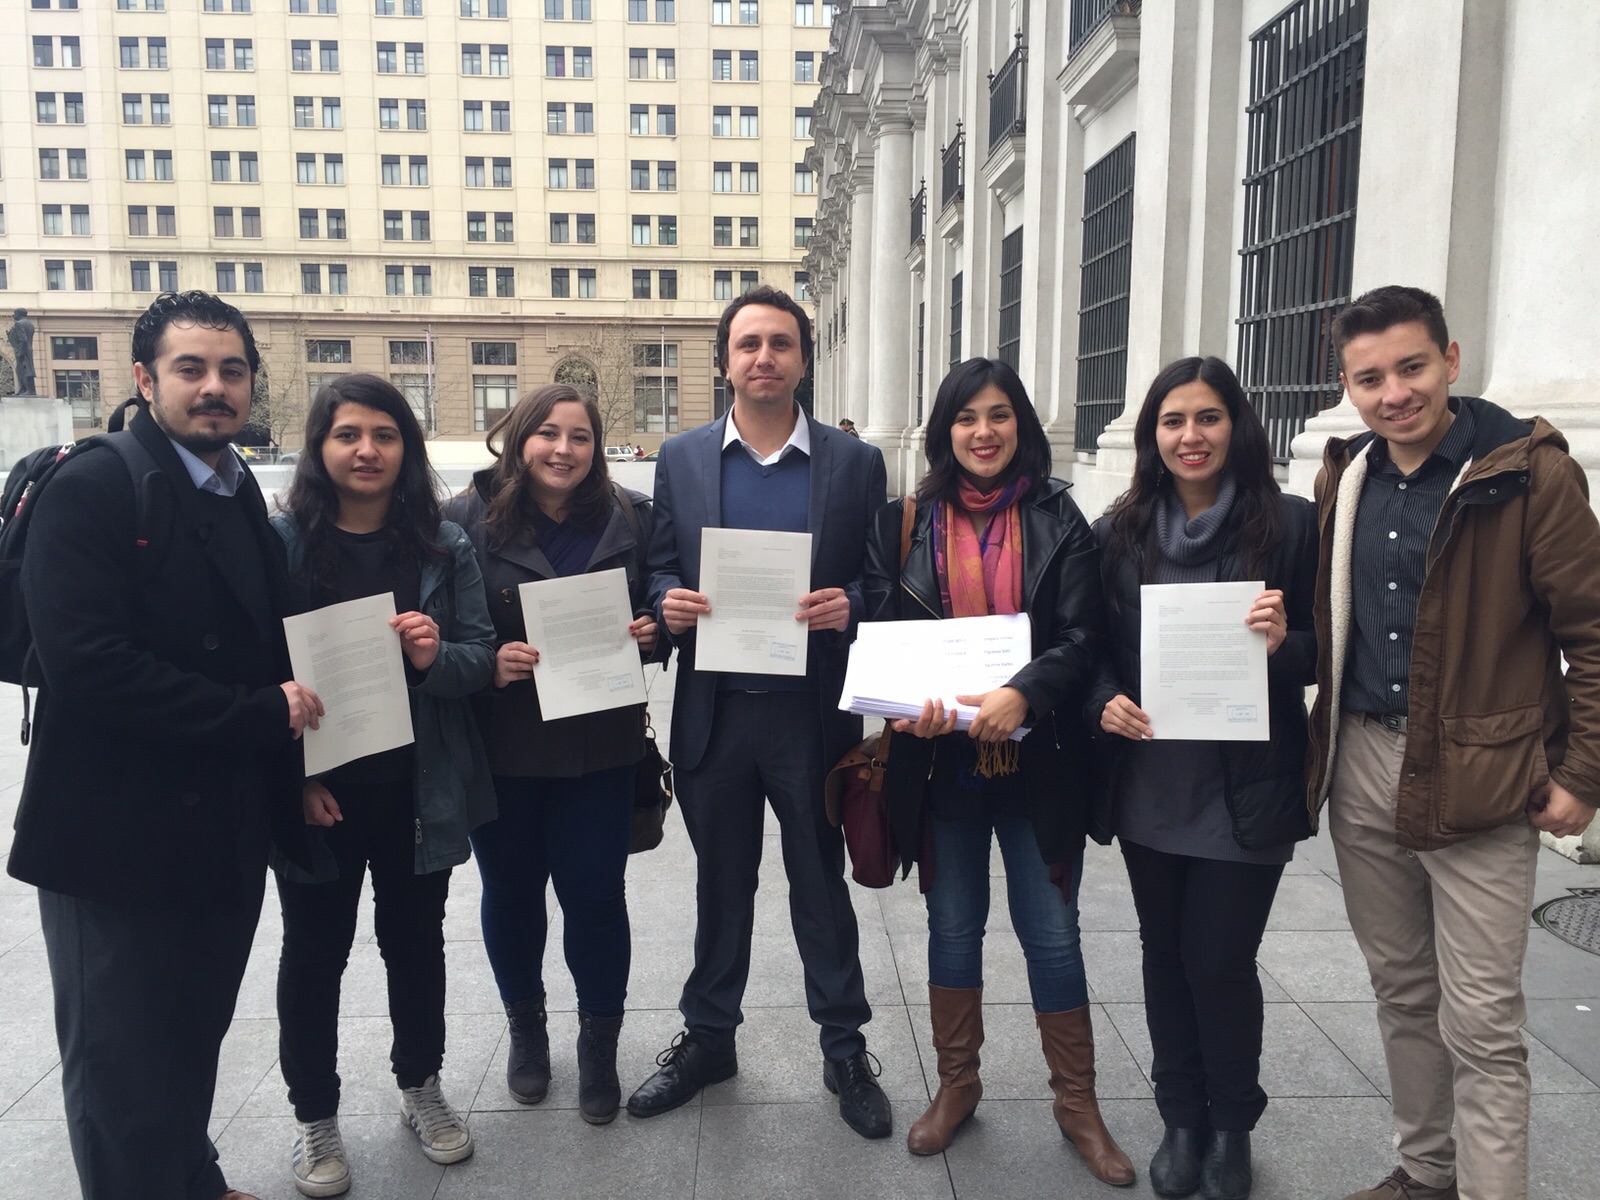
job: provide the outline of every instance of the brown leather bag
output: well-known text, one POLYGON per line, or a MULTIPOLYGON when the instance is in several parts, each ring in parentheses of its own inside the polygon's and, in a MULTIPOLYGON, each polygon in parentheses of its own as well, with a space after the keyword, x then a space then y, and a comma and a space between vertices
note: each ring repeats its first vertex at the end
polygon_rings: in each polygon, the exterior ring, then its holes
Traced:
MULTIPOLYGON (((892 734, 887 722, 880 734, 867 738, 844 755, 829 771, 823 788, 829 821, 842 828, 852 864, 852 879, 865 887, 882 888, 894 884, 898 859, 884 786, 892 734)), ((916 507, 914 495, 904 497, 899 562, 901 570, 908 557, 916 507)))

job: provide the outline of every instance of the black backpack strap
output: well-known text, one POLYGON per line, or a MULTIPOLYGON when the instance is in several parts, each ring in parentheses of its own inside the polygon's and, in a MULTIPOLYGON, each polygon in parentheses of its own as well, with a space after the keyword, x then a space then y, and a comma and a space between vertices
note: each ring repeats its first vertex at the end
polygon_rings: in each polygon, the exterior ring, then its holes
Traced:
POLYGON ((131 430, 102 436, 103 442, 115 450, 122 459, 128 471, 134 487, 135 501, 135 543, 140 549, 149 547, 152 540, 152 512, 155 506, 153 495, 164 477, 160 465, 131 430))
POLYGON ((649 548, 644 543, 643 527, 636 508, 625 487, 612 480, 611 487, 641 555, 649 548))

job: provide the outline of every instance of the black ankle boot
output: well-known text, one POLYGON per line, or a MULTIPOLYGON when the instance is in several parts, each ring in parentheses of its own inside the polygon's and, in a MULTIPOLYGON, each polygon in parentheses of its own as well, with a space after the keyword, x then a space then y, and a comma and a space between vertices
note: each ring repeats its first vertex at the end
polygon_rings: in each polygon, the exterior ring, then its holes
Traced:
POLYGON ((1251 1162, 1250 1135, 1248 1131, 1217 1131, 1212 1134, 1201 1166, 1201 1190, 1206 1200, 1246 1200, 1250 1193, 1253 1181, 1251 1162))
POLYGON ((1162 1197, 1182 1197, 1192 1195, 1201 1185, 1201 1162, 1207 1146, 1208 1130, 1204 1128, 1183 1128, 1167 1127, 1161 1143, 1150 1163, 1149 1177, 1153 1192, 1162 1197))
POLYGON ((581 1118, 592 1124, 604 1124, 614 1120, 620 1104, 620 1088, 616 1066, 616 1052, 622 1017, 600 1017, 579 1010, 580 1027, 577 1043, 577 1057, 579 1073, 579 1105, 581 1118))
POLYGON ((546 1098, 551 1078, 545 993, 505 1007, 509 1022, 510 1046, 506 1070, 507 1087, 512 1098, 522 1104, 535 1104, 546 1098))

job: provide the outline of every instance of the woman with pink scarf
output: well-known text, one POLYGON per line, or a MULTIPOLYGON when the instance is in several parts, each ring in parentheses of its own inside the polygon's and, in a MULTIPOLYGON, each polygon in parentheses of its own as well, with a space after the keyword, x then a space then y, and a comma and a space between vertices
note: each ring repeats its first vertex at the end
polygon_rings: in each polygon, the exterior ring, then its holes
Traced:
POLYGON ((937 1096, 907 1136, 913 1154, 943 1152, 980 1099, 979 1050, 983 1040, 982 949, 990 902, 989 854, 996 839, 1003 855, 1011 921, 1023 948, 1058 1123, 1096 1177, 1115 1186, 1131 1184, 1134 1169, 1101 1120, 1094 1091, 1094 1051, 1087 986, 1079 944, 1077 899, 1086 829, 1086 734, 1076 716, 1094 676, 1104 635, 1097 543, 1063 482, 1051 478, 1051 447, 1017 373, 1003 361, 975 358, 957 365, 943 381, 927 424, 924 447, 930 468, 918 486, 904 565, 900 565, 905 499, 885 506, 869 535, 866 584, 870 620, 908 620, 1027 613, 1031 621, 1033 659, 1001 688, 955 700, 978 709, 970 728, 956 732, 954 713, 930 698, 918 720, 895 722, 887 784, 892 822, 903 869, 916 861, 928 911, 930 1012, 940 1085, 937 1096))

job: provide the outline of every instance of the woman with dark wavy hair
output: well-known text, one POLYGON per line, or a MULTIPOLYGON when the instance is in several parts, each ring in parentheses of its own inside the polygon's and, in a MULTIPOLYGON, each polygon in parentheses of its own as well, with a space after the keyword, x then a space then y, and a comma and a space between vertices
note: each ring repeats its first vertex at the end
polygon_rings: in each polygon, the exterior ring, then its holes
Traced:
POLYGON ((285 861, 275 864, 285 930, 278 982, 281 1065, 298 1125, 292 1167, 297 1188, 307 1196, 337 1196, 350 1188, 351 1173, 338 1125, 337 1024, 341 978, 354 936, 364 874, 370 870, 375 898, 375 931, 387 974, 393 1041, 391 1060, 401 1093, 400 1106, 428 1158, 443 1164, 462 1160, 474 1150, 469 1127, 443 1096, 439 1080, 445 1047, 445 972, 443 922, 451 869, 469 857, 469 829, 495 814, 489 768, 467 698, 487 685, 493 669, 492 631, 472 547, 460 527, 442 520, 421 429, 404 397, 385 378, 351 373, 320 388, 308 412, 304 446, 276 528, 285 542, 299 610, 392 592, 413 717, 414 744, 354 760, 305 783, 302 809, 315 842, 316 869, 308 873, 285 861))
POLYGON ((485 946, 509 1020, 508 1091, 521 1104, 539 1103, 549 1091, 551 1072, 543 962, 547 936, 546 885, 552 881, 564 916, 564 950, 577 990, 578 1103, 582 1119, 598 1125, 613 1120, 621 1100, 615 1060, 630 967, 630 935, 624 888, 638 762, 643 754, 646 716, 644 704, 559 719, 543 717, 532 676, 540 649, 528 643, 518 589, 522 583, 621 568, 626 572, 634 618, 617 636, 631 636, 648 660, 656 647, 656 623, 645 601, 643 563, 652 518, 649 497, 612 486, 602 453, 603 426, 596 403, 567 385, 551 384, 526 393, 491 429, 486 440, 496 465, 478 472, 466 492, 450 501, 446 511, 466 528, 482 566, 497 646, 493 685, 477 702, 499 803, 499 818, 475 831, 472 841, 483 884, 481 914, 485 946))
POLYGON ((929 700, 919 720, 894 722, 887 788, 896 841, 905 868, 916 858, 927 907, 930 1017, 940 1083, 937 1096, 908 1132, 908 1149, 924 1156, 945 1150, 981 1098, 983 942, 990 902, 990 857, 996 841, 1004 859, 1010 917, 1027 961, 1029 987, 1060 1128, 1099 1179, 1120 1187, 1134 1182, 1133 1168, 1103 1123, 1095 1092, 1095 1057, 1087 983, 1079 942, 1077 901, 1085 840, 1087 737, 1075 718, 1092 681, 1104 630, 1097 550, 1088 524, 1060 481, 1051 478, 1050 444, 1018 375, 1002 360, 974 358, 955 366, 939 387, 923 441, 930 468, 918 486, 908 558, 899 566, 904 500, 885 505, 869 532, 865 583, 870 620, 923 620, 1026 613, 1031 622, 1032 658, 1007 684, 979 696, 953 697, 977 710, 970 729, 959 732, 941 700, 929 700), (1022 725, 1031 730, 1020 742, 1010 738, 1022 725))
POLYGON ((1181 1197, 1200 1189, 1209 1200, 1243 1200, 1252 1184, 1249 1135, 1268 1103, 1258 1081, 1264 1007, 1255 958, 1281 875, 1297 841, 1310 835, 1303 768, 1307 739, 1303 689, 1314 680, 1313 592, 1317 562, 1315 511, 1307 500, 1282 494, 1274 477, 1268 438, 1232 370, 1221 359, 1190 357, 1164 367, 1151 385, 1135 423, 1136 467, 1131 487, 1096 524, 1110 623, 1110 650, 1084 712, 1099 737, 1106 784, 1097 794, 1089 832, 1102 843, 1119 838, 1140 922, 1147 1021, 1153 1044, 1155 1096, 1167 1132, 1149 1167, 1156 1194, 1181 1197), (1268 655, 1270 742, 1165 741, 1138 704, 1142 585, 1258 580, 1265 588, 1238 618, 1265 636, 1268 655))

